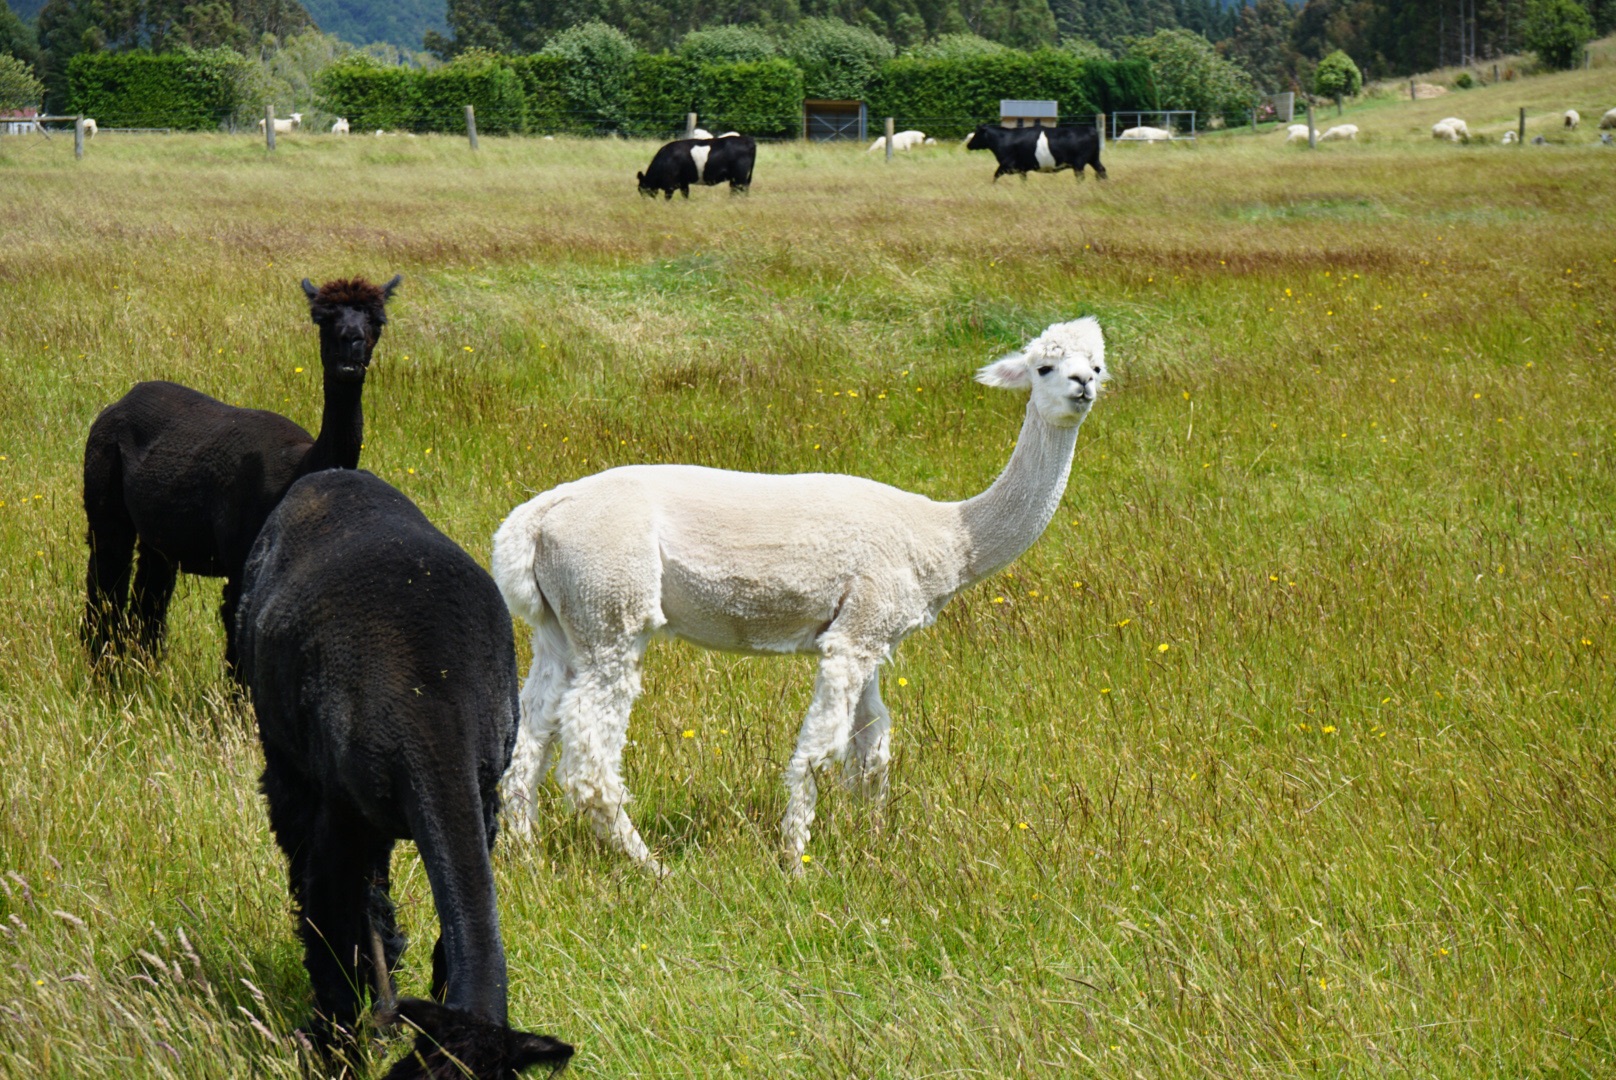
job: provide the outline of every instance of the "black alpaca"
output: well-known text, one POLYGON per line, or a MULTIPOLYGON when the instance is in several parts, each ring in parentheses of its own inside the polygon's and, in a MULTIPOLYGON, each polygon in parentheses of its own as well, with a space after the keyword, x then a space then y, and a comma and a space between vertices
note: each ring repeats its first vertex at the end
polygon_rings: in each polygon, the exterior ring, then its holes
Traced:
POLYGON ((295 482, 265 523, 245 567, 237 630, 242 674, 255 707, 266 763, 262 784, 273 830, 290 863, 290 884, 316 1000, 315 1033, 325 1042, 354 1021, 363 1006, 359 988, 368 982, 380 1002, 392 999, 391 971, 403 947, 389 894, 389 859, 396 840, 413 838, 425 865, 442 931, 433 955, 433 996, 445 1002, 399 1001, 396 1014, 421 1030, 414 1051, 387 1076, 505 1078, 532 1064, 564 1065, 573 1051, 566 1043, 508 1028, 506 970, 490 855, 497 827, 498 781, 508 764, 517 728, 517 676, 510 616, 492 579, 397 490, 367 472, 339 470, 316 473, 295 482))
POLYGON ((164 635, 167 611, 178 571, 225 578, 221 615, 225 624, 227 664, 235 671, 234 611, 240 589, 241 568, 262 523, 295 479, 321 469, 357 467, 362 439, 361 392, 374 347, 386 322, 385 305, 403 278, 396 276, 381 288, 361 279, 329 281, 317 290, 307 278, 301 282, 319 332, 324 381, 324 410, 319 438, 277 413, 231 406, 175 383, 158 381, 139 383, 93 422, 85 447, 83 499, 88 523, 89 556, 84 634, 93 661, 122 648, 131 630, 147 652, 155 656, 164 635), (132 613, 126 615, 132 558, 138 545, 139 558, 133 584, 132 613))

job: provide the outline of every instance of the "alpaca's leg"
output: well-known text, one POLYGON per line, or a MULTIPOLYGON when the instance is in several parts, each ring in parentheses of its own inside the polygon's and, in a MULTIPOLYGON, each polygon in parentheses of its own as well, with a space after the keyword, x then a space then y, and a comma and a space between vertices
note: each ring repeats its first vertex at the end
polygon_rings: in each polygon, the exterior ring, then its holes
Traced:
POLYGON ((789 801, 781 824, 787 868, 796 874, 802 871, 802 860, 814 816, 817 788, 814 772, 847 753, 855 710, 863 689, 873 678, 881 655, 859 649, 844 638, 820 639, 822 657, 813 698, 800 730, 796 748, 784 775, 789 801))
POLYGON ((141 542, 138 553, 138 564, 134 578, 132 601, 133 616, 140 646, 151 656, 156 656, 162 644, 166 628, 166 615, 175 586, 177 568, 168 558, 141 542))
POLYGON ((378 851, 367 873, 367 897, 366 912, 370 931, 379 939, 382 951, 381 968, 377 971, 371 941, 362 942, 361 957, 371 965, 370 980, 373 992, 373 1002, 389 1001, 396 996, 392 974, 407 945, 407 939, 397 926, 395 906, 390 894, 390 861, 393 844, 389 841, 378 851))
POLYGON ((370 959, 371 891, 373 870, 392 843, 373 831, 356 814, 335 812, 328 802, 316 813, 308 842, 309 850, 303 867, 301 929, 305 947, 305 961, 316 1000, 316 1031, 327 1037, 336 1034, 335 1028, 351 1028, 363 1004, 359 988, 369 982, 374 970, 370 959))
POLYGON ((136 537, 132 521, 104 521, 92 524, 88 536, 90 550, 87 575, 87 596, 83 635, 93 661, 99 659, 107 649, 120 647, 125 628, 125 617, 136 537))
POLYGON ((640 662, 646 642, 633 641, 577 659, 578 674, 559 702, 559 728, 562 751, 557 769, 557 780, 575 807, 587 815, 596 835, 655 873, 662 871, 624 809, 630 797, 621 777, 621 762, 632 705, 640 690, 640 662))
POLYGON ((850 783, 862 796, 879 804, 885 801, 887 790, 890 755, 890 715, 880 696, 878 671, 866 682, 856 707, 852 737, 853 768, 849 777, 850 783))
POLYGON ((86 449, 84 493, 89 553, 87 576, 87 597, 82 635, 93 660, 99 660, 108 647, 117 647, 122 636, 136 537, 136 528, 122 500, 121 466, 115 444, 103 447, 93 435, 86 449))
POLYGON ((225 633, 225 662, 227 671, 240 686, 245 688, 246 683, 239 669, 236 636, 236 618, 241 594, 242 584, 238 577, 226 577, 222 591, 219 611, 225 633))
POLYGON ((542 628, 535 631, 533 663, 520 695, 520 722, 511 762, 499 786, 508 828, 519 838, 529 837, 534 820, 534 803, 537 791, 552 763, 552 757, 559 738, 559 705, 572 674, 564 652, 565 640, 557 627, 552 635, 542 628))

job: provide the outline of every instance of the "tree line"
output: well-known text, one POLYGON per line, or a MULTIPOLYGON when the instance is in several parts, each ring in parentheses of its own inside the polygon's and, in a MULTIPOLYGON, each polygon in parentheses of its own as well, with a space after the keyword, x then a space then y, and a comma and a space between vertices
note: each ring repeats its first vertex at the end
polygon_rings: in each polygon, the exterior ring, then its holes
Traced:
MULTIPOLYGON (((1587 39, 1616 29, 1616 0, 1243 0, 1233 5, 1224 0, 447 0, 447 34, 426 34, 427 63, 481 50, 506 55, 539 53, 579 25, 610 26, 640 51, 683 55, 730 48, 729 61, 801 56, 810 37, 824 55, 874 52, 874 63, 890 56, 1051 48, 1097 59, 1140 57, 1142 42, 1173 33, 1173 52, 1193 53, 1197 66, 1226 84, 1245 78, 1260 91, 1314 91, 1319 63, 1334 52, 1344 52, 1368 78, 1391 77, 1447 66, 1478 64, 1504 53, 1534 51, 1552 67, 1573 64, 1587 39)), ((46 0, 34 21, 25 21, 0 2, 0 55, 16 58, 9 68, 43 81, 48 100, 59 107, 65 102, 67 63, 80 52, 229 49, 264 62, 294 41, 311 52, 306 40, 315 23, 299 0, 46 0)), ((812 84, 816 59, 797 60, 812 84)), ((1227 85, 1211 96, 1234 100, 1227 85)), ((340 52, 345 46, 332 40, 325 51, 340 52)))

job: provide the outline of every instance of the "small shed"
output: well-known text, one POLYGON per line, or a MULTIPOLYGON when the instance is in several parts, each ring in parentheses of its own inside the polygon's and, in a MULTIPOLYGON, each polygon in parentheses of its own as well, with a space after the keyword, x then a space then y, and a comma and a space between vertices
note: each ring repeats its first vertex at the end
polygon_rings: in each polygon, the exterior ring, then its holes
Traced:
POLYGON ((865 102, 858 100, 805 99, 803 106, 803 134, 805 139, 812 141, 848 140, 862 142, 866 139, 867 119, 865 102))
POLYGON ((1000 122, 1003 127, 1017 128, 1028 126, 1056 127, 1058 123, 1058 101, 1000 99, 1000 122))

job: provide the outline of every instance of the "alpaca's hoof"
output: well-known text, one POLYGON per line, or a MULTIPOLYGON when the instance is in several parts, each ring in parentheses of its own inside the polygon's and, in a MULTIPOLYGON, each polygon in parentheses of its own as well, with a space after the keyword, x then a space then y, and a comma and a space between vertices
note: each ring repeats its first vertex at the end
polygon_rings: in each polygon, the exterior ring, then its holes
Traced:
POLYGON ((640 867, 652 877, 659 880, 667 878, 673 874, 673 870, 660 861, 653 858, 647 858, 639 861, 640 867))

